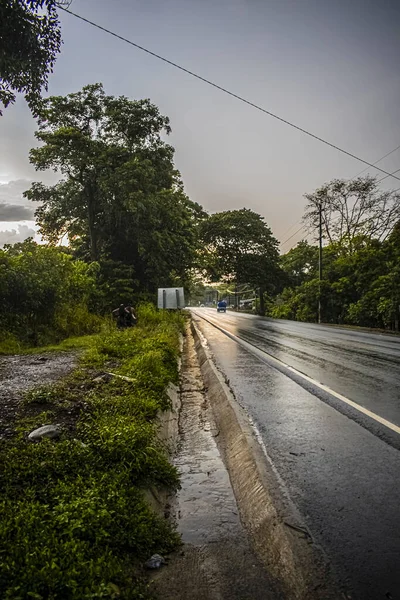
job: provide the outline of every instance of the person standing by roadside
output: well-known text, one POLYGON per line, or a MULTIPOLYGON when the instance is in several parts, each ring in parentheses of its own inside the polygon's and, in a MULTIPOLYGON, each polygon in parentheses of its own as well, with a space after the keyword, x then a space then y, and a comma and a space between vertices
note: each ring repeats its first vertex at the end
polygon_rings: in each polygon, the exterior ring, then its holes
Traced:
POLYGON ((127 319, 126 321, 127 312, 125 308, 124 304, 121 303, 120 306, 112 311, 113 316, 117 319, 117 325, 118 329, 124 329, 127 325, 127 319))

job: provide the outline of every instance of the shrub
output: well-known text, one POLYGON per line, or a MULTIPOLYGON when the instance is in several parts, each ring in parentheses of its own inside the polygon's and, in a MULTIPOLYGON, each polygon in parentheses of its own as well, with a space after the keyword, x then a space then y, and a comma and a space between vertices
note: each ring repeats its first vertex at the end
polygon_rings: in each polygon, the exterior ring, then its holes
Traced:
POLYGON ((150 317, 133 329, 122 332, 108 329, 91 339, 83 361, 88 366, 103 364, 111 357, 119 363, 114 370, 120 373, 129 372, 136 381, 130 382, 119 378, 97 385, 92 382, 93 375, 80 371, 68 380, 53 386, 42 386, 25 394, 25 404, 46 404, 48 411, 27 419, 20 419, 17 436, 11 441, 0 444, 0 597, 9 600, 26 599, 78 600, 101 598, 139 599, 149 597, 147 586, 140 576, 140 563, 154 552, 167 553, 179 545, 179 537, 168 522, 154 513, 144 500, 144 490, 149 486, 177 488, 179 484, 177 471, 170 463, 163 447, 157 439, 155 419, 158 411, 168 406, 165 389, 169 382, 177 380, 177 362, 181 321, 177 316, 142 308, 150 317), (64 431, 59 441, 44 439, 38 443, 27 443, 26 434, 30 429, 57 419, 59 409, 66 404, 81 403, 84 395, 84 408, 73 432, 64 431))

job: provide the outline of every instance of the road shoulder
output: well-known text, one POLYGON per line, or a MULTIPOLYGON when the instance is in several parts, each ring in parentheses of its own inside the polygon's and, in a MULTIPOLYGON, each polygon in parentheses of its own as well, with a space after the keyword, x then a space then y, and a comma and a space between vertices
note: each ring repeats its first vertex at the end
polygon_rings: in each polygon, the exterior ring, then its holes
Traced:
POLYGON ((283 587, 286 598, 314 598, 327 599, 340 597, 339 593, 335 590, 328 563, 320 549, 314 543, 310 534, 295 508, 288 498, 284 498, 279 489, 279 482, 276 475, 271 468, 250 424, 248 416, 236 401, 222 375, 216 367, 198 325, 199 321, 194 317, 192 327, 203 378, 206 385, 216 424, 219 432, 218 443, 228 469, 232 485, 239 508, 241 519, 251 539, 254 549, 273 578, 283 587))
POLYGON ((224 464, 217 442, 220 434, 213 417, 208 394, 205 389, 192 334, 188 327, 184 348, 181 379, 181 406, 179 420, 179 447, 175 460, 181 476, 181 489, 171 507, 171 511, 182 536, 183 548, 171 556, 167 566, 156 572, 152 578, 151 587, 154 594, 164 600, 258 600, 279 599, 284 597, 251 546, 248 535, 241 523, 237 503, 235 499, 228 472, 224 464))

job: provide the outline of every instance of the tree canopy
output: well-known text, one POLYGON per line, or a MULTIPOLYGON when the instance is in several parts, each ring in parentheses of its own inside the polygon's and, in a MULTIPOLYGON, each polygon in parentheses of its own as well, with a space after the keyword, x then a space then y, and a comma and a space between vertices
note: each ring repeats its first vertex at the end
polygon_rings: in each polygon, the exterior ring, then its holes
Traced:
POLYGON ((78 257, 94 261, 112 260, 124 264, 131 269, 133 286, 137 289, 154 291, 157 286, 184 280, 192 265, 196 241, 195 223, 203 210, 187 198, 173 161, 174 149, 161 138, 170 132, 169 120, 148 100, 130 100, 124 96, 116 97, 106 95, 101 84, 93 84, 64 97, 51 97, 44 101, 39 114, 39 127, 36 136, 42 145, 32 150, 30 155, 31 161, 38 170, 52 169, 63 176, 55 186, 47 186, 37 182, 26 193, 27 198, 40 203, 36 215, 42 237, 54 244, 67 236, 78 257))
POLYGON ((322 216, 323 232, 325 239, 332 243, 338 244, 342 250, 350 253, 354 251, 358 240, 369 240, 373 239, 384 240, 389 236, 395 224, 400 218, 400 194, 396 191, 382 191, 379 187, 377 179, 369 176, 347 181, 336 179, 326 184, 312 193, 305 195, 307 202, 304 220, 310 231, 317 232, 319 221, 319 210, 321 206, 322 216))
POLYGON ((200 226, 200 236, 202 243, 202 263, 205 274, 213 281, 222 280, 239 283, 248 283, 259 289, 260 299, 260 312, 264 312, 264 292, 268 289, 272 290, 276 282, 278 270, 278 242, 272 234, 271 230, 260 215, 248 209, 243 209, 216 213, 203 220, 200 226))
POLYGON ((18 319, 2 317, 0 329, 18 330, 23 336, 24 326, 36 331, 48 325, 47 310, 53 329, 60 329, 61 314, 72 314, 71 307, 60 298, 75 297, 71 286, 76 284, 82 293, 73 305, 78 310, 102 313, 121 302, 154 298, 157 287, 184 285, 198 303, 205 296, 217 298, 217 283, 222 294, 251 295, 250 303, 258 292, 260 313, 267 311, 270 316, 310 321, 316 321, 320 294, 324 322, 398 328, 400 315, 400 195, 396 192, 380 191, 376 178, 366 177, 351 181, 335 180, 306 195, 307 203, 304 219, 310 228, 317 228, 321 207, 325 244, 323 251, 323 280, 318 280, 318 248, 304 240, 281 257, 278 252, 278 242, 262 216, 246 208, 209 214, 188 198, 174 163, 174 149, 166 141, 170 128, 169 119, 148 99, 134 100, 106 95, 101 83, 96 83, 64 96, 53 96, 42 101, 38 107, 38 147, 31 150, 30 159, 38 171, 51 169, 61 176, 55 185, 47 186, 38 180, 24 195, 39 204, 35 217, 48 247, 41 250, 31 242, 6 249, 0 256, 0 283, 6 288, 2 312, 16 316, 20 303, 26 315, 21 328, 16 327, 18 319), (49 281, 40 282, 37 275, 41 269, 49 272, 49 281), (54 278, 58 268, 64 273, 58 283, 54 278), (61 251, 57 246, 62 243, 69 245, 61 251), (29 268, 32 272, 30 287, 29 268))
POLYGON ((286 276, 286 281, 288 285, 297 286, 311 279, 316 276, 318 261, 318 250, 316 246, 312 246, 306 241, 302 240, 293 248, 280 258, 280 263, 283 271, 286 276))
MULTIPOLYGON (((352 252, 343 252, 343 246, 339 243, 331 243, 323 248, 323 278, 321 284, 321 297, 323 320, 329 323, 346 323, 362 326, 398 329, 400 316, 400 222, 392 228, 392 232, 386 240, 362 238, 353 245, 352 252)), ((285 289, 277 297, 270 316, 306 321, 316 321, 320 286, 317 273, 318 248, 301 241, 297 246, 280 258, 282 267, 286 275, 285 289)))
POLYGON ((57 13, 57 2, 53 0, 1 0, 0 5, 0 102, 5 108, 11 103, 15 102, 17 92, 23 93, 32 112, 36 114, 39 110, 42 88, 47 89, 48 77, 53 69, 56 58, 61 46, 61 37, 60 26, 57 13))

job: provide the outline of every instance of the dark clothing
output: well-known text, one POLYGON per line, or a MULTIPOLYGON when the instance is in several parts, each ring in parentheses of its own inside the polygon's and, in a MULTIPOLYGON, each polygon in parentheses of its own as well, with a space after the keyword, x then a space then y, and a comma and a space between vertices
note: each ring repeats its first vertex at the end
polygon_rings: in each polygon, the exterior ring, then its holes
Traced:
POLYGON ((126 327, 126 311, 124 307, 120 306, 119 308, 114 310, 113 313, 117 320, 117 326, 120 330, 121 329, 126 327))
POLYGON ((117 320, 117 327, 120 329, 122 329, 126 327, 127 326, 125 314, 120 315, 119 313, 117 320))
POLYGON ((117 326, 119 329, 123 329, 127 327, 131 327, 136 324, 137 320, 133 310, 130 306, 124 308, 124 305, 120 305, 118 308, 112 311, 113 316, 115 317, 117 322, 117 326))
POLYGON ((135 325, 136 323, 136 318, 132 310, 131 310, 127 308, 125 318, 127 327, 131 327, 135 325))

